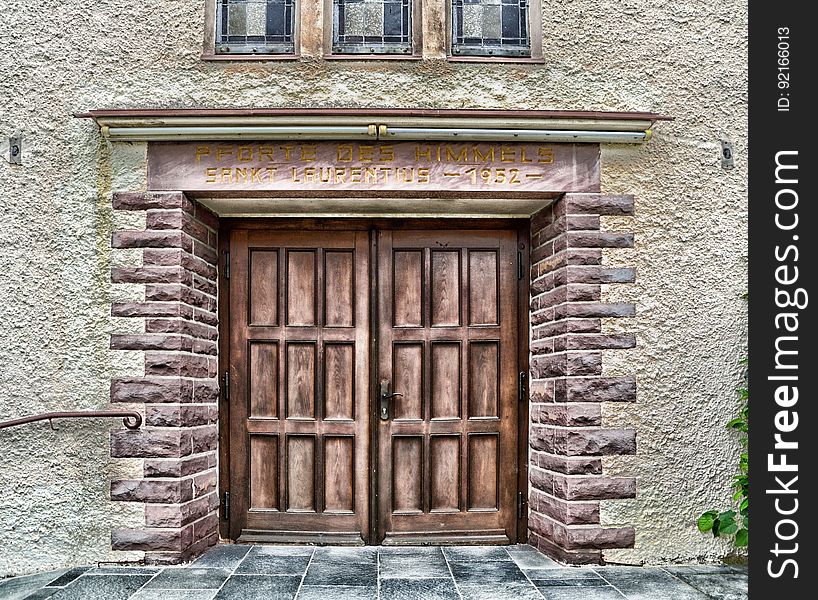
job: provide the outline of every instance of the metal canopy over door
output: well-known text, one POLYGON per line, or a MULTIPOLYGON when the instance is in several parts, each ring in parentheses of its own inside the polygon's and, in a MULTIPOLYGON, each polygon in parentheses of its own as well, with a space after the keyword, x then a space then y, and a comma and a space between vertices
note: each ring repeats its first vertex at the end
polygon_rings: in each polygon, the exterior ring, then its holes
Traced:
POLYGON ((230 238, 230 538, 246 541, 339 543, 508 543, 516 539, 517 445, 517 231, 498 230, 273 231, 258 229, 233 229, 230 238), (369 306, 373 289, 379 306, 369 306))

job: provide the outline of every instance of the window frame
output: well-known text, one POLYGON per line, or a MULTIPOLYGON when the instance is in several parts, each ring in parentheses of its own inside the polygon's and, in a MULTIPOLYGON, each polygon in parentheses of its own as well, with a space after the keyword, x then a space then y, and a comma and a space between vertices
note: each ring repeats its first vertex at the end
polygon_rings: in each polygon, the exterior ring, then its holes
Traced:
POLYGON ((445 48, 447 60, 451 62, 496 62, 519 63, 533 63, 540 64, 544 63, 543 56, 543 45, 542 30, 543 22, 541 0, 528 0, 528 17, 527 21, 529 40, 529 53, 525 55, 494 54, 470 52, 454 54, 454 31, 453 4, 452 0, 445 0, 446 16, 445 48))
POLYGON ((413 0, 412 21, 412 52, 391 54, 377 53, 333 53, 333 0, 295 0, 294 12, 293 53, 247 52, 217 52, 216 43, 217 24, 216 20, 217 0, 204 0, 204 32, 202 60, 209 61, 293 61, 301 59, 304 55, 327 60, 373 61, 378 60, 419 61, 424 58, 435 59, 444 59, 450 62, 525 63, 543 64, 542 11, 541 0, 529 0, 529 20, 530 56, 509 56, 474 54, 452 54, 453 25, 451 0, 413 0), (443 22, 443 28, 431 28, 430 20, 437 18, 443 22))
POLYGON ((205 38, 202 58, 206 60, 293 60, 300 57, 301 24, 302 19, 300 18, 301 0, 293 0, 293 33, 292 50, 287 52, 265 50, 254 52, 250 49, 254 46, 250 44, 233 44, 225 45, 229 50, 221 51, 217 42, 219 25, 218 20, 218 5, 221 0, 205 0, 205 38))
POLYGON ((422 31, 423 19, 423 0, 412 0, 410 31, 411 48, 409 52, 359 52, 335 51, 334 10, 335 0, 323 0, 323 30, 324 59, 366 60, 418 60, 422 59, 423 43, 422 31))

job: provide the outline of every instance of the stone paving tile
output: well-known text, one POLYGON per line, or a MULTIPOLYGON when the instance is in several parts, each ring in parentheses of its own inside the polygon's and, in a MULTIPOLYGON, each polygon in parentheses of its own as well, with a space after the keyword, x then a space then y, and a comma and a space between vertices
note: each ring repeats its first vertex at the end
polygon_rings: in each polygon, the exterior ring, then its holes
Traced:
POLYGON ((76 579, 91 568, 89 567, 76 567, 70 569, 55 579, 45 585, 49 587, 64 587, 76 579))
POLYGON ((317 586, 303 585, 300 590, 297 596, 297 600, 376 600, 378 596, 378 591, 376 587, 346 586, 317 586))
POLYGON ((248 545, 240 545, 226 544, 224 545, 218 545, 210 549, 199 558, 192 563, 192 566, 204 568, 219 568, 234 569, 248 553, 252 547, 248 545))
POLYGON ((295 596, 301 583, 301 576, 240 575, 233 575, 225 583, 215 596, 215 600, 292 600, 295 596))
POLYGON ((446 561, 442 554, 381 554, 379 558, 379 575, 381 579, 391 579, 395 578, 408 579, 446 578, 451 576, 446 561))
POLYGON ((311 558, 310 555, 284 556, 274 554, 251 551, 241 562, 235 570, 235 573, 240 574, 281 575, 303 575, 311 558))
POLYGON ((444 579, 386 579, 381 582, 379 599, 384 600, 459 600, 460 597, 454 584, 450 578, 444 579))
MULTIPOLYGON (((42 588, 31 594, 24 596, 25 600, 43 600, 50 597, 57 592, 61 588, 42 588)), ((7 596, 3 594, 3 590, 0 588, 0 598, 4 598, 6 600, 16 600, 17 596, 7 596)))
POLYGON ((527 583, 525 584, 505 584, 470 586, 458 586, 463 600, 542 600, 542 594, 532 585, 527 583))
POLYGON ((535 569, 524 568, 523 571, 526 576, 533 581, 540 580, 559 580, 563 579, 572 580, 580 579, 589 580, 601 580, 600 576, 595 572, 590 569, 578 567, 568 567, 560 566, 555 568, 535 569))
MULTIPOLYGON (((57 572, 52 572, 9 578, 0 580, 0 598, 7 600, 22 600, 37 592, 40 587, 62 575, 66 570, 64 569, 57 572)), ((44 598, 48 596, 40 595, 44 598)))
POLYGON ((277 545, 257 545, 255 546, 251 546, 252 551, 256 553, 266 554, 284 557, 287 556, 312 556, 316 548, 313 546, 277 545))
POLYGON ((85 573, 91 575, 154 575, 160 572, 162 568, 156 567, 141 567, 119 566, 107 566, 103 567, 92 568, 85 573))
POLYGON ((694 568, 688 571, 673 569, 672 574, 714 600, 745 600, 748 596, 748 580, 747 575, 727 570, 715 570, 708 572, 700 568, 694 568))
POLYGON ((146 589, 218 589, 231 574, 230 570, 222 568, 199 568, 192 566, 185 567, 166 568, 146 585, 146 589))
POLYGON ((314 559, 309 568, 304 579, 304 585, 329 585, 352 586, 362 586, 377 587, 377 566, 375 562, 367 563, 354 563, 335 560, 327 562, 319 562, 314 559))
POLYGON ((524 575, 514 562, 510 560, 506 562, 479 562, 475 561, 467 562, 449 562, 452 573, 458 585, 487 585, 503 583, 521 583, 526 581, 524 575))
MULTIPOLYGON (((555 587, 550 587, 539 588, 540 592, 545 600, 624 600, 624 596, 611 586, 597 587, 555 587)), ((658 597, 651 600, 677 600, 672 597, 658 597)))
POLYGON ((670 566, 661 567, 661 569, 675 575, 685 574, 706 575, 729 573, 735 573, 734 569, 730 566, 724 565, 676 565, 670 566))
POLYGON ((56 591, 50 598, 56 600, 126 600, 150 580, 151 575, 84 575, 74 580, 67 586, 56 591))
POLYGON ((676 600, 709 600, 706 595, 661 569, 652 569, 640 567, 595 567, 596 571, 613 586, 619 590, 630 600, 654 600, 666 598, 676 600))
POLYGON ((427 556, 433 558, 438 557, 443 559, 443 549, 439 546, 381 546, 378 550, 378 554, 382 560, 384 556, 427 556))
POLYGON ((526 545, 506 546, 507 551, 511 557, 517 564, 520 568, 561 568, 563 565, 544 555, 531 546, 526 545))
POLYGON ((128 600, 212 600, 217 590, 140 590, 128 600))
POLYGON ((532 580, 533 584, 539 589, 554 587, 583 587, 587 588, 596 587, 603 587, 609 585, 603 578, 579 578, 569 579, 555 578, 553 579, 542 579, 532 580))
POLYGON ((504 547, 500 546, 457 546, 453 547, 443 547, 443 553, 449 561, 461 562, 474 561, 510 561, 511 557, 504 547))
POLYGON ((313 561, 319 562, 342 561, 346 563, 370 563, 375 564, 377 560, 378 548, 373 546, 367 546, 365 547, 320 547, 316 548, 313 556, 313 561))

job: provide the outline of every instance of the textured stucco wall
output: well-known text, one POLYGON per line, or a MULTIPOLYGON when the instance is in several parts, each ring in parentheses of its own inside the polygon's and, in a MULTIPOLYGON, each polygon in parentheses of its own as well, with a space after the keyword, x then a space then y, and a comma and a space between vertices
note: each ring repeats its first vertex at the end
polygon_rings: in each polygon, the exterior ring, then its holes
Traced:
MULTIPOLYGON (((610 290, 608 298, 636 302, 639 317, 609 325, 637 332, 639 347, 610 359, 605 370, 639 377, 638 405, 606 408, 606 425, 630 424, 638 429, 638 456, 606 461, 610 471, 639 477, 638 499, 604 503, 603 524, 630 522, 637 526, 636 549, 606 553, 607 559, 625 562, 715 559, 728 550, 694 530, 697 512, 727 501, 737 444, 716 414, 732 411, 745 332, 746 246, 746 9, 745 2, 579 0, 544 4, 544 65, 449 64, 443 61, 397 62, 302 61, 246 64, 201 62, 204 0, 98 0, 90 4, 73 0, 5 0, 0 37, 11 51, 0 54, 0 134, 24 133, 24 166, 13 168, 0 160, 0 265, 0 419, 47 410, 105 406, 111 376, 142 372, 134 354, 108 351, 110 298, 131 297, 135 290, 109 284, 110 263, 136 260, 132 253, 110 251, 110 190, 141 188, 144 146, 102 145, 91 123, 71 118, 71 112, 105 107, 391 106, 649 110, 673 115, 676 121, 659 125, 655 139, 645 147, 607 147, 603 154, 603 192, 636 194, 637 217, 625 226, 636 232, 636 248, 606 254, 606 262, 637 266, 638 283, 610 290), (720 138, 734 142, 738 168, 724 172, 718 163, 720 138)), ((139 473, 140 462, 108 459, 108 423, 62 423, 57 433, 42 425, 0 432, 0 524, 0 576, 110 558, 110 529, 137 526, 142 516, 127 504, 108 502, 108 480, 139 473)))

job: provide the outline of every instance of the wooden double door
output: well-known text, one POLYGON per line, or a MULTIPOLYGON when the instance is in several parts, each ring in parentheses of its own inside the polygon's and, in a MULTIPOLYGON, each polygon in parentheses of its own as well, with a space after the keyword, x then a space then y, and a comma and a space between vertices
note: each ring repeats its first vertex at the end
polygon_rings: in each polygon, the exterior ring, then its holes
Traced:
POLYGON ((510 230, 373 229, 353 231, 301 231, 233 229, 229 237, 229 439, 230 537, 244 541, 343 543, 507 543, 517 540, 518 441, 518 233, 510 230))

